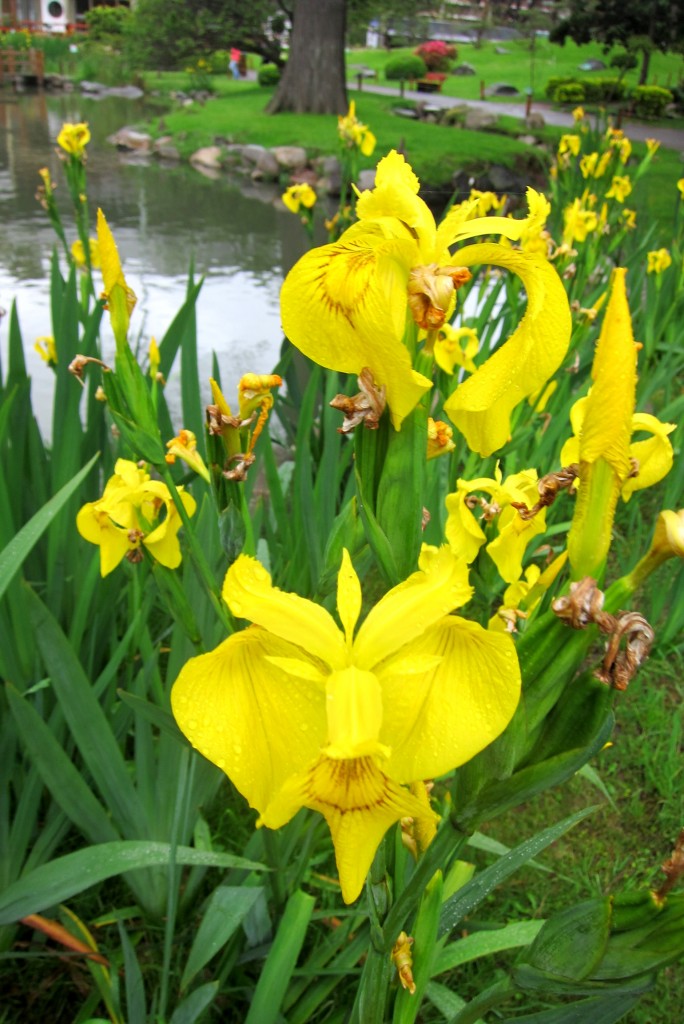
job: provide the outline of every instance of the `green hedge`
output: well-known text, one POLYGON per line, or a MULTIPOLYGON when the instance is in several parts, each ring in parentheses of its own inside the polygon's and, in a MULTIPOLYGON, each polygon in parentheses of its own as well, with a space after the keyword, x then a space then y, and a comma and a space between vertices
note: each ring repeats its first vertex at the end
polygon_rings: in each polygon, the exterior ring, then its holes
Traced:
POLYGON ((280 80, 281 72, 279 68, 274 64, 264 64, 259 69, 257 75, 257 80, 260 86, 269 87, 277 85, 280 80))
POLYGON ((648 118, 662 117, 666 107, 674 101, 674 94, 668 89, 657 86, 636 86, 631 93, 634 104, 634 109, 637 116, 648 118))
POLYGON ((626 84, 616 77, 608 77, 582 80, 572 77, 552 77, 547 82, 545 89, 545 95, 554 102, 614 102, 624 99, 627 93, 626 84))
POLYGON ((425 63, 421 57, 413 55, 406 55, 392 58, 386 64, 384 68, 384 73, 385 79, 389 81, 396 80, 402 81, 421 78, 426 74, 427 68, 425 63))

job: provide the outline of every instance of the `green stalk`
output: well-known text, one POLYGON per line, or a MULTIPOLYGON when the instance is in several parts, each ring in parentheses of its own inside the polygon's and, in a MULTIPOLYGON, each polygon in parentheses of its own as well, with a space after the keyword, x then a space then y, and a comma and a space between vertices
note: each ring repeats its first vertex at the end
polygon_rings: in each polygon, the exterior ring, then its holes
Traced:
POLYGON ((232 634, 236 629, 234 617, 223 603, 220 590, 202 549, 198 542, 188 515, 183 504, 168 466, 164 465, 158 468, 166 484, 183 523, 191 557, 200 578, 205 585, 211 602, 218 617, 226 628, 228 634, 232 634))

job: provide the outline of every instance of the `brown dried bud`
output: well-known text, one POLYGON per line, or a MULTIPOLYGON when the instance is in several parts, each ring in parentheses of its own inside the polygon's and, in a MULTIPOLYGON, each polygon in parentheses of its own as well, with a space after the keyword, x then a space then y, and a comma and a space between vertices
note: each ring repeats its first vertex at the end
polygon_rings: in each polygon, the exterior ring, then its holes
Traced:
POLYGON ((579 475, 579 464, 571 464, 557 472, 545 475, 537 481, 537 487, 540 498, 534 506, 528 507, 525 503, 517 502, 511 502, 512 507, 516 509, 523 520, 528 521, 544 508, 551 506, 554 502, 557 495, 561 490, 568 490, 569 494, 574 494, 574 482, 579 475))
POLYGON ((330 403, 331 407, 343 412, 345 416, 342 426, 337 429, 339 433, 348 433, 363 421, 366 428, 371 429, 377 429, 386 404, 386 390, 384 386, 376 387, 370 368, 363 368, 358 377, 358 384, 360 391, 356 396, 337 395, 330 403))

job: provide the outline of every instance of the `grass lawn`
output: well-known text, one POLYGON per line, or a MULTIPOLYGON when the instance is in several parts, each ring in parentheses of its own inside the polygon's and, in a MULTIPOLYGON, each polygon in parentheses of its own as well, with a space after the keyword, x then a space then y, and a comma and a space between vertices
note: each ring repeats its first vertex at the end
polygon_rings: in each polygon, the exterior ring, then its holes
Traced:
MULTIPOLYGON (((471 44, 457 44, 458 55, 456 63, 467 63, 475 69, 476 75, 462 76, 450 75, 443 84, 442 93, 464 99, 479 99, 481 82, 488 88, 497 82, 515 86, 522 95, 530 87, 536 100, 545 100, 544 88, 549 78, 560 76, 575 76, 581 80, 618 76, 617 70, 609 66, 610 56, 622 50, 615 48, 605 55, 597 42, 579 47, 570 41, 563 47, 549 43, 548 39, 538 38, 533 52, 527 40, 514 40, 503 42, 485 42, 478 48, 471 44), (578 70, 579 65, 590 59, 601 60, 606 64, 606 71, 584 72, 578 70), (504 49, 506 53, 496 53, 497 49, 504 49)), ((658 52, 652 55, 649 84, 668 87, 676 84, 684 75, 684 58, 677 54, 662 54, 658 52)), ((378 80, 384 84, 384 67, 393 56, 413 53, 412 47, 390 51, 365 49, 347 51, 347 66, 364 65, 378 72, 378 80)), ((624 79, 630 87, 638 84, 638 69, 626 74, 624 79)))
MULTIPOLYGON (((358 116, 371 127, 378 141, 374 157, 362 159, 362 166, 373 167, 378 157, 399 146, 426 187, 448 191, 454 171, 464 167, 475 170, 490 162, 528 168, 530 173, 543 174, 549 157, 517 140, 524 128, 519 120, 505 116, 505 105, 496 131, 471 131, 399 118, 392 113, 398 98, 350 90, 350 96, 356 99, 358 116)), ((290 144, 295 140, 313 155, 335 153, 337 143, 337 118, 332 115, 265 114, 265 108, 272 91, 250 82, 237 82, 217 75, 213 80, 217 97, 205 103, 172 109, 145 127, 155 135, 171 133, 184 157, 220 138, 242 143, 267 143, 272 146, 290 144)), ((636 186, 633 202, 641 216, 667 226, 671 221, 676 195, 673 184, 684 174, 684 167, 679 153, 661 147, 649 173, 636 186)), ((146 90, 167 95, 171 90, 188 90, 188 76, 183 73, 152 73, 145 76, 146 90)), ((555 149, 562 130, 548 126, 541 134, 550 151, 555 149)), ((635 153, 642 155, 644 144, 635 144, 635 153)))

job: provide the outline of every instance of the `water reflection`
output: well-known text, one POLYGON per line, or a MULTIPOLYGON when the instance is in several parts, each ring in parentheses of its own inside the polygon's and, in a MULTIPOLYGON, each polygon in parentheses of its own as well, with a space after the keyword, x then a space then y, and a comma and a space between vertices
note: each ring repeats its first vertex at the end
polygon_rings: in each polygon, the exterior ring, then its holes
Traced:
MULTIPOLYGON (((306 248, 306 238, 297 218, 274 206, 272 190, 243 189, 223 179, 210 180, 188 167, 167 167, 123 157, 105 142, 116 129, 144 117, 139 103, 119 99, 93 100, 75 93, 54 97, 38 93, 16 97, 0 92, 0 306, 8 309, 16 297, 29 368, 42 406, 50 400, 52 377, 32 349, 35 337, 51 333, 49 310, 49 268, 55 237, 35 196, 39 168, 47 166, 59 186, 57 196, 70 242, 75 236, 66 187, 54 143, 63 121, 88 121, 93 138, 88 150, 89 197, 92 213, 101 206, 115 235, 128 280, 139 298, 131 329, 145 345, 151 334, 160 339, 183 302, 191 260, 197 274, 206 276, 197 310, 202 377, 209 376, 212 351, 217 351, 224 384, 230 391, 244 371, 267 372, 278 358, 281 341, 278 295, 285 272, 306 248)), ((6 353, 7 317, 0 321, 0 344, 6 353)), ((111 337, 104 336, 105 348, 114 346, 111 337)))

